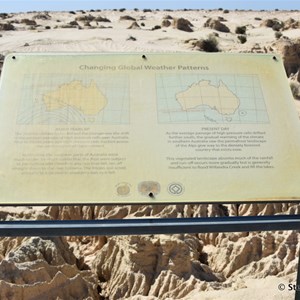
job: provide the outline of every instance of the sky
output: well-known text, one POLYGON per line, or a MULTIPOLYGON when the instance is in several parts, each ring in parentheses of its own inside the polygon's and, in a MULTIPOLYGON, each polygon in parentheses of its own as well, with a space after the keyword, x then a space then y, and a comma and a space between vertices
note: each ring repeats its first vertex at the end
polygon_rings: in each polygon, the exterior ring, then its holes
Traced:
POLYGON ((216 9, 220 8, 227 9, 233 9, 272 10, 276 9, 283 10, 289 10, 300 9, 300 0, 289 0, 285 1, 269 0, 262 1, 262 0, 212 0, 180 0, 182 1, 174 0, 168 0, 162 1, 158 0, 146 1, 147 0, 135 1, 131 0, 127 1, 112 0, 108 1, 70 0, 54 0, 50 1, 38 0, 0 0, 0 12, 19 12, 47 10, 52 11, 88 10, 91 9, 114 9, 123 8, 130 9, 137 8, 141 9, 145 8, 156 9, 216 9))

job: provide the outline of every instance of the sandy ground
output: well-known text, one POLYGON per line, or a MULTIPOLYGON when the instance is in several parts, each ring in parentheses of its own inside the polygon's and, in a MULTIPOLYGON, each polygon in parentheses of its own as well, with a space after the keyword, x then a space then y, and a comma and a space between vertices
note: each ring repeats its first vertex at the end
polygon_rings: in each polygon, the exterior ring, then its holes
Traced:
MULTIPOLYGON (((119 12, 104 11, 100 12, 85 13, 110 19, 111 23, 90 21, 90 25, 97 28, 89 29, 84 26, 84 22, 78 20, 78 24, 84 29, 64 28, 59 28, 74 20, 77 16, 85 16, 80 13, 76 15, 60 12, 50 14, 51 18, 47 20, 35 19, 39 26, 32 30, 25 24, 14 24, 18 31, 6 31, 2 32, 0 52, 4 54, 15 51, 26 52, 45 51, 50 52, 54 51, 65 52, 127 52, 150 51, 172 52, 191 51, 184 40, 206 38, 210 33, 218 31, 202 27, 208 18, 216 19, 220 17, 225 19, 224 23, 229 27, 230 33, 218 32, 221 51, 241 52, 248 51, 257 44, 265 46, 272 44, 275 40, 274 31, 260 24, 267 18, 276 18, 285 22, 288 18, 299 18, 298 12, 247 12, 232 12, 225 14, 220 11, 212 11, 166 12, 162 11, 149 13, 131 11, 119 12), (187 32, 175 29, 171 26, 162 28, 158 30, 150 30, 156 25, 161 25, 163 18, 169 15, 174 18, 182 17, 187 19, 194 25, 193 32, 187 32), (237 36, 235 32, 236 26, 247 26, 247 41, 244 45, 237 43, 237 36), (120 16, 129 15, 136 19, 141 29, 127 29, 134 21, 120 20, 120 16), (135 37, 137 41, 127 40, 130 36, 135 37), (113 27, 99 29, 98 26, 113 27), (44 28, 49 25, 51 29, 44 28), (263 20, 255 20, 256 17, 263 20)), ((32 19, 37 13, 14 15, 4 21, 32 19)), ((300 37, 300 28, 283 31, 284 35, 290 38, 300 37)))

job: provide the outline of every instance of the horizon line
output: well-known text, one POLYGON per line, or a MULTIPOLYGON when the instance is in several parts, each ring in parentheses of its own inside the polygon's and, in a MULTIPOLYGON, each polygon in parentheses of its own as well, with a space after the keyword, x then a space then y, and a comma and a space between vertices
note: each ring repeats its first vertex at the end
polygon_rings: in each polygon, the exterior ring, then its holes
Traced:
POLYGON ((236 0, 213 0, 209 1, 201 0, 188 0, 184 2, 180 2, 168 0, 162 1, 157 0, 147 1, 138 1, 134 0, 124 1, 115 0, 105 1, 100 1, 66 0, 60 1, 56 0, 48 1, 30 0, 32 1, 18 0, 6 0, 1 2, 0 13, 22 13, 36 11, 55 11, 59 12, 70 11, 79 11, 83 10, 87 11, 94 10, 118 10, 123 8, 127 10, 132 10, 137 9, 142 10, 147 9, 164 11, 163 10, 213 10, 246 11, 295 11, 300 10, 300 0, 280 1, 263 1, 255 0, 245 3, 244 1, 236 0))

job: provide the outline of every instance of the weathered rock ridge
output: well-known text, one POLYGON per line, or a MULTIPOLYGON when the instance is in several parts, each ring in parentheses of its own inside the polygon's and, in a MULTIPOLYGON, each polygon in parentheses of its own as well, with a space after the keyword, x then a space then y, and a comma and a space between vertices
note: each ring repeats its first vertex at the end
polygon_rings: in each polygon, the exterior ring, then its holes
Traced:
MULTIPOLYGON (((43 238, 36 237, 26 238, 0 238, 0 299, 25 300, 44 299, 144 299, 191 299, 196 292, 211 291, 236 288, 236 282, 240 282, 237 286, 244 286, 242 282, 248 278, 263 278, 274 276, 295 280, 298 257, 299 234, 293 231, 279 232, 221 233, 140 236, 43 238)), ((40 211, 29 208, 2 208, 0 214, 2 220, 27 219, 89 219, 151 217, 205 217, 243 215, 262 215, 283 213, 298 214, 299 208, 298 204, 282 203, 264 204, 221 205, 113 206, 55 206, 44 207, 40 211)))

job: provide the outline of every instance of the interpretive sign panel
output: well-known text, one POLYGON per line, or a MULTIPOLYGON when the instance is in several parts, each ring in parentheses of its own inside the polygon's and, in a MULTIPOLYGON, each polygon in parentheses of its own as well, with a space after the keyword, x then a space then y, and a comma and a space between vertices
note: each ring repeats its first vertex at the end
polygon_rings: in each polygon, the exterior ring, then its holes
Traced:
POLYGON ((14 54, 6 57, 1 80, 0 101, 0 204, 10 204, 141 203, 176 203, 293 200, 300 199, 300 125, 282 63, 281 58, 268 55, 236 54, 177 54, 173 53, 123 54, 14 54))

